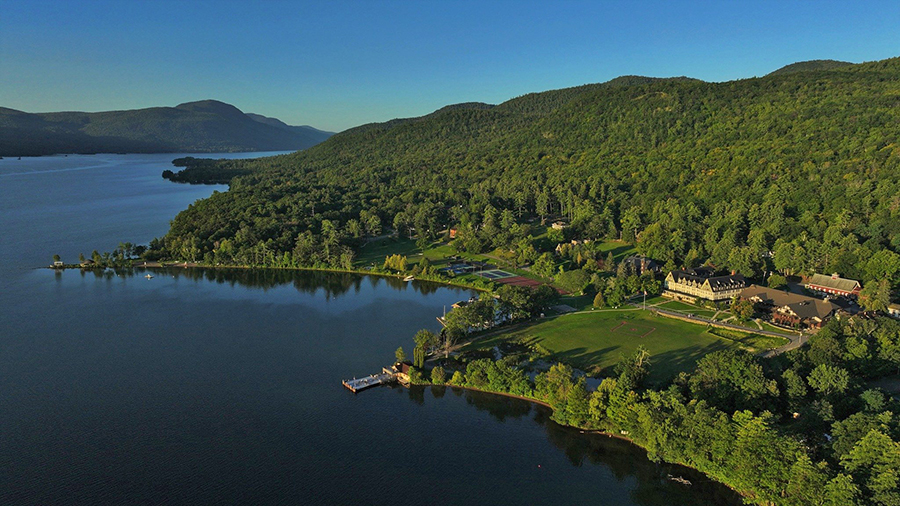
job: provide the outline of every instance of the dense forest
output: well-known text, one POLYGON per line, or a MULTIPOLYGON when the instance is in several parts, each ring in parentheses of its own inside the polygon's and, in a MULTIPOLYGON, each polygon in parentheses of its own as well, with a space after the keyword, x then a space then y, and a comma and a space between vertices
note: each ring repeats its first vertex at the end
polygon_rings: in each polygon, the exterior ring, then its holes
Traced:
POLYGON ((332 134, 306 126, 289 126, 276 119, 254 114, 245 114, 234 106, 213 100, 180 104, 175 107, 160 107, 135 110, 92 113, 74 112, 41 113, 35 114, 0 107, 0 156, 33 156, 63 153, 95 153, 106 152, 119 153, 264 151, 305 149, 327 139, 332 134))
POLYGON ((685 78, 663 79, 624 77, 606 83, 525 95, 496 106, 473 103, 447 107, 424 117, 361 126, 342 133, 313 148, 287 156, 254 160, 217 162, 218 172, 206 162, 191 164, 178 175, 186 181, 231 180, 231 190, 198 202, 178 215, 165 239, 153 242, 155 256, 259 265, 288 255, 295 264, 338 264, 364 239, 390 230, 427 240, 436 237, 449 225, 459 225, 469 250, 518 247, 525 237, 527 220, 554 215, 571 219, 570 235, 582 238, 618 238, 635 244, 640 252, 672 265, 698 265, 704 261, 754 277, 774 269, 788 275, 815 272, 835 272, 866 281, 888 278, 896 286, 900 269, 900 120, 900 58, 823 70, 795 71, 724 83, 708 83, 685 78), (205 170, 204 177, 191 178, 192 170, 205 170))
MULTIPOLYGON (((587 267, 613 269, 613 257, 599 258, 591 245, 610 239, 622 240, 670 268, 708 263, 758 279, 774 271, 782 282, 787 276, 837 272, 878 288, 884 301, 900 280, 900 58, 868 63, 812 62, 790 66, 764 77, 722 83, 627 76, 606 83, 526 95, 498 105, 471 103, 447 107, 426 116, 357 127, 301 153, 249 161, 179 160, 182 170, 169 176, 187 182, 230 181, 231 189, 195 203, 176 217, 167 236, 152 242, 146 256, 230 264, 296 266, 348 266, 365 240, 391 232, 416 240, 422 249, 455 227, 454 246, 470 253, 491 251, 515 264, 531 264, 531 272, 575 288, 598 283, 587 267), (547 221, 567 220, 566 230, 547 229, 547 221)), ((548 402, 560 423, 622 434, 648 449, 651 458, 686 463, 747 494, 751 502, 807 505, 900 504, 900 450, 896 402, 871 386, 874 379, 897 374, 900 363, 900 325, 890 319, 834 318, 802 348, 770 360, 735 351, 709 353, 694 370, 665 385, 646 384, 653 358, 641 353, 624 359, 616 373, 591 392, 568 366, 559 365, 531 380, 512 363, 488 359, 469 361, 447 378, 442 367, 412 378, 516 394, 548 402)), ((503 289, 497 294, 511 315, 538 313, 552 292, 503 289)), ((608 303, 659 281, 618 271, 623 284, 597 290, 608 303)), ((471 303, 472 318, 460 326, 477 328, 494 310, 471 303)), ((424 366, 426 336, 416 339, 415 365, 424 366)))
MULTIPOLYGON (((569 365, 557 364, 531 378, 519 367, 520 355, 509 355, 499 360, 461 356, 441 360, 428 372, 417 355, 417 369, 410 370, 410 380, 418 384, 446 384, 543 400, 553 408, 553 419, 561 424, 622 435, 647 449, 650 459, 687 464, 741 492, 749 503, 809 506, 900 505, 900 423, 896 416, 899 402, 866 382, 887 374, 896 374, 900 365, 900 323, 887 318, 873 319, 834 319, 809 341, 811 345, 766 362, 748 353, 732 350, 717 351, 704 356, 691 373, 683 373, 664 388, 648 386, 647 379, 655 359, 642 348, 621 360, 614 375, 608 377, 593 391, 569 365)), ((425 330, 416 334, 417 350, 431 338, 425 330)), ((501 298, 500 305, 515 305, 501 298)))

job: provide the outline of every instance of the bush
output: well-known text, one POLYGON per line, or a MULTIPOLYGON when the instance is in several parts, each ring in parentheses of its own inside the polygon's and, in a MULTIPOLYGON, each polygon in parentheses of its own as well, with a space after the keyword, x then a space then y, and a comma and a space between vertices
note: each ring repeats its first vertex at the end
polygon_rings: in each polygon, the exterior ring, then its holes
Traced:
POLYGON ((580 293, 587 287, 590 282, 590 274, 582 269, 578 269, 574 270, 566 271, 557 275, 555 279, 555 284, 564 290, 571 293, 580 293))
POLYGON ((410 367, 408 372, 409 380, 410 384, 417 385, 428 384, 428 380, 424 377, 421 370, 414 367, 410 367))
POLYGON ((431 383, 439 385, 445 383, 446 379, 446 375, 444 370, 441 366, 437 366, 432 369, 431 374, 431 383))
POLYGON ((464 375, 461 371, 457 370, 452 376, 449 382, 452 385, 460 386, 464 385, 466 381, 464 375))

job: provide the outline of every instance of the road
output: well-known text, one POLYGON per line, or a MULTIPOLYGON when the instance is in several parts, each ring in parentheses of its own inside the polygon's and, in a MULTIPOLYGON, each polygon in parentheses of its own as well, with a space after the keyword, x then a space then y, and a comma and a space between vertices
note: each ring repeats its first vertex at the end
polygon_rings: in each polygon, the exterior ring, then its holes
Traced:
POLYGON ((743 332, 747 332, 762 335, 785 338, 789 340, 789 343, 781 347, 760 352, 760 356, 767 357, 774 356, 799 347, 809 338, 803 334, 792 334, 776 332, 759 329, 753 329, 721 321, 716 321, 711 319, 679 312, 662 309, 655 307, 650 307, 648 310, 697 322, 711 324, 743 332))

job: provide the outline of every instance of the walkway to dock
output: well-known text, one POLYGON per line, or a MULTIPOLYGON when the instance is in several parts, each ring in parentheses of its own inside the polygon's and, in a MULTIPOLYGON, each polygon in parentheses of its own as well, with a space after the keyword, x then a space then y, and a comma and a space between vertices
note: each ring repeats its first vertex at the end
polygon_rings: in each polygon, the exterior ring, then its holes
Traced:
POLYGON ((342 381, 343 385, 353 392, 355 393, 368 388, 390 382, 395 379, 393 374, 385 373, 380 374, 375 374, 362 378, 342 381))

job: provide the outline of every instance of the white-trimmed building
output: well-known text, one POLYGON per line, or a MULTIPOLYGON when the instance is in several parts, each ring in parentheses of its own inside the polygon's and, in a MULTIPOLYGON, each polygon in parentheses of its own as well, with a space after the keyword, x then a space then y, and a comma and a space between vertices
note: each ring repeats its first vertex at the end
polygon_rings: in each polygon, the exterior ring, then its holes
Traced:
POLYGON ((736 273, 723 276, 716 276, 714 269, 707 267, 674 271, 668 274, 664 282, 664 288, 662 296, 693 303, 700 299, 716 302, 730 300, 738 296, 747 285, 745 278, 741 275, 736 273))
POLYGON ((823 294, 856 298, 861 290, 862 286, 859 281, 840 277, 836 272, 830 276, 816 273, 810 278, 804 286, 806 289, 823 294))

